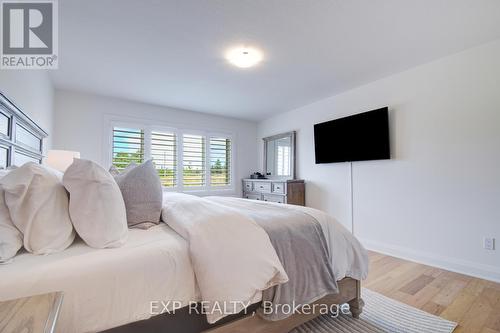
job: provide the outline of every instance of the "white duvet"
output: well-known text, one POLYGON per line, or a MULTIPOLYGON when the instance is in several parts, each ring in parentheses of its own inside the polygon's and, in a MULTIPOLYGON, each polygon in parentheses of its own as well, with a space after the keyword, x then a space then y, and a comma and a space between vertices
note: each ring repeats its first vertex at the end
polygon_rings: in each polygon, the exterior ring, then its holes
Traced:
MULTIPOLYGON (((332 264, 334 275, 338 281, 346 277, 350 277, 359 280, 365 280, 368 274, 368 269, 369 259, 366 251, 357 239, 342 225, 333 217, 320 210, 308 207, 293 205, 285 205, 277 203, 259 201, 258 205, 273 205, 293 210, 297 210, 312 216, 320 224, 328 245, 331 256, 332 264)), ((237 202, 244 199, 230 197, 207 197, 209 200, 213 198, 213 201, 224 203, 224 205, 232 205, 233 202, 237 207, 237 202)))
POLYGON ((236 209, 216 204, 206 199, 184 194, 171 193, 167 195, 162 213, 162 219, 188 241, 190 254, 202 299, 206 304, 206 313, 208 322, 213 323, 228 314, 240 312, 244 307, 259 301, 263 290, 288 281, 287 275, 272 245, 266 232, 251 219, 239 213, 236 209))

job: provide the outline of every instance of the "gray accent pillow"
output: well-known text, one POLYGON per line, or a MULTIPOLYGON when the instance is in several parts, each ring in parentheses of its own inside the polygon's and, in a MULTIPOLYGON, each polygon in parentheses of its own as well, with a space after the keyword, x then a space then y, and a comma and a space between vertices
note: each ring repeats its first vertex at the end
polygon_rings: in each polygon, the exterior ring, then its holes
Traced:
POLYGON ((109 168, 109 173, 114 177, 120 173, 118 169, 113 165, 109 168))
MULTIPOLYGON (((112 165, 109 169, 109 173, 114 177, 120 174, 120 170, 114 165, 112 165)), ((131 162, 131 163, 127 165, 128 166, 124 168, 122 172, 126 172, 136 167, 137 165, 135 162, 131 162)))
POLYGON ((121 173, 114 177, 121 191, 125 203, 128 226, 130 227, 146 229, 152 226, 159 224, 162 207, 162 194, 163 194, 161 182, 156 169, 153 164, 152 160, 148 160, 142 164, 134 166, 129 166, 121 173))

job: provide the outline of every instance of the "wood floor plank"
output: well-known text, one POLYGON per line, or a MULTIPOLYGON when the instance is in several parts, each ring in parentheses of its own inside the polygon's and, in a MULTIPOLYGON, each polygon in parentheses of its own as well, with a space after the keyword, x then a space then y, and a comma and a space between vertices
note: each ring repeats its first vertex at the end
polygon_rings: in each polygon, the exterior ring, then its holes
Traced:
POLYGON ((441 317, 456 322, 460 322, 467 312, 472 306, 477 296, 464 289, 457 296, 450 305, 445 308, 441 314, 441 317))
MULTIPOLYGON (((500 331, 500 301, 497 300, 496 304, 493 305, 492 311, 490 315, 487 319, 485 325, 485 327, 494 331, 500 331)), ((485 292, 488 292, 488 289, 486 289, 485 292)))
POLYGON ((478 296, 482 293, 485 288, 489 286, 489 281, 487 281, 480 279, 476 278, 472 278, 470 282, 467 286, 467 290, 474 294, 474 295, 478 296))
POLYGON ((480 333, 500 333, 500 331, 491 329, 487 327, 486 327, 482 329, 480 333))
POLYGON ((413 295, 408 295, 407 297, 407 301, 406 303, 412 306, 420 309, 427 303, 435 297, 435 295, 439 293, 440 289, 437 288, 431 285, 428 285, 423 288, 413 295))
POLYGON ((453 333, 500 333, 500 283, 492 282, 437 268, 395 258, 374 252, 369 252, 371 266, 368 278, 365 282, 364 286, 391 298, 455 322, 459 325, 453 333))
POLYGON ((396 290, 400 288, 405 284, 407 280, 415 277, 415 273, 418 269, 418 264, 407 262, 406 263, 402 263, 388 273, 386 272, 382 275, 375 279, 373 279, 366 284, 366 286, 370 286, 372 284, 381 292, 390 292, 396 290))
POLYGON ((493 281, 488 281, 488 287, 498 290, 500 290, 500 283, 492 282, 493 281))
POLYGON ((426 286, 432 282, 436 278, 422 274, 417 277, 399 289, 402 292, 404 292, 410 295, 414 295, 426 286))
MULTIPOLYGON (((500 301, 500 290, 495 289, 488 287, 486 287, 483 291, 481 295, 481 297, 483 297, 489 302, 491 307, 495 307, 500 301)), ((500 312, 499 315, 500 317, 500 312)))
POLYGON ((443 286, 439 293, 433 298, 433 302, 445 307, 448 306, 467 285, 467 283, 463 281, 459 280, 453 280, 444 286, 443 286))
POLYGON ((422 274, 424 274, 436 278, 445 273, 446 272, 441 269, 437 268, 423 265, 420 265, 420 269, 422 270, 422 274))
POLYGON ((423 310, 434 315, 439 316, 441 313, 445 308, 445 306, 443 306, 432 301, 428 301, 428 302, 424 304, 421 308, 423 310))
POLYGON ((478 297, 460 321, 460 326, 464 328, 464 332, 480 332, 485 326, 486 322, 493 310, 489 304, 484 298, 478 297))

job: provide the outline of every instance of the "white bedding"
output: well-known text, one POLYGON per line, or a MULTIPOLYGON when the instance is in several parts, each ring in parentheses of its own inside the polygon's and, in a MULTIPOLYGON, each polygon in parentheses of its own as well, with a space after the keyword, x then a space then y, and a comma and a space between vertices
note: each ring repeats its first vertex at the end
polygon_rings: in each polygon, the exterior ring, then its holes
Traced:
MULTIPOLYGON (((316 219, 321 226, 324 235, 331 254, 332 264, 333 271, 337 281, 349 277, 360 280, 366 279, 368 272, 368 266, 369 260, 366 251, 356 238, 343 226, 334 218, 322 211, 313 208, 295 205, 285 205, 278 203, 259 201, 257 205, 272 205, 300 211, 309 215, 316 219)), ((216 202, 220 202, 229 205, 238 206, 239 201, 249 202, 245 199, 230 197, 217 197, 207 197, 207 199, 211 199, 216 202)))
MULTIPOLYGON (((308 214, 315 218, 320 224, 327 241, 332 258, 332 268, 337 281, 346 277, 350 277, 359 280, 363 280, 367 278, 369 261, 368 255, 365 249, 351 233, 333 217, 319 210, 313 208, 293 205, 288 205, 292 209, 299 210, 308 214)), ((278 203, 268 203, 275 205, 278 203)))
POLYGON ((257 302, 262 299, 262 291, 279 284, 288 282, 288 277, 277 254, 270 241, 268 234, 255 221, 229 206, 223 206, 203 198, 190 195, 174 193, 167 193, 165 199, 161 218, 188 241, 191 260, 202 299, 206 304, 207 309, 214 309, 214 311, 206 311, 207 321, 213 323, 231 313, 236 314, 250 304, 257 302), (225 311, 216 311, 217 307, 225 311))
MULTIPOLYGON (((27 253, 23 253, 15 257, 13 263, 6 265, 0 265, 0 301, 53 291, 65 291, 64 301, 58 324, 58 331, 67 333, 76 332, 94 332, 136 321, 149 318, 151 301, 179 301, 186 305, 189 301, 199 301, 200 297, 191 261, 187 242, 178 234, 164 223, 146 230, 131 229, 127 242, 123 247, 110 249, 92 249, 79 240, 64 252, 43 256, 38 256, 27 253)), ((333 259, 332 265, 337 281, 347 276, 359 279, 365 278, 367 273, 367 260, 366 253, 359 243, 336 220, 321 212, 313 209, 295 206, 288 206, 292 209, 302 210, 316 218, 323 228, 333 259)), ((255 301, 261 300, 257 296, 255 301)))
POLYGON ((122 247, 110 249, 94 249, 87 246, 80 240, 63 252, 40 257, 26 252, 16 256, 11 264, 0 266, 0 300, 6 300, 54 291, 64 291, 64 299, 57 327, 57 332, 95 332, 135 321, 150 318, 150 301, 177 300, 186 304, 191 300, 199 300, 194 276, 187 250, 187 242, 166 225, 162 224, 146 230, 130 229, 128 242, 122 247))

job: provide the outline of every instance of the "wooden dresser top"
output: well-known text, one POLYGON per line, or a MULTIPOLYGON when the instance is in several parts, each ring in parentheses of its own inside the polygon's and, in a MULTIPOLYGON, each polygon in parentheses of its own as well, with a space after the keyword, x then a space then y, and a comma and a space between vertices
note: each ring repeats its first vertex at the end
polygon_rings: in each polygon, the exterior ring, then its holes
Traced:
POLYGON ((260 181, 265 182, 269 182, 294 183, 304 183, 304 180, 300 179, 260 179, 256 179, 246 178, 242 180, 245 181, 249 181, 258 182, 260 181))

